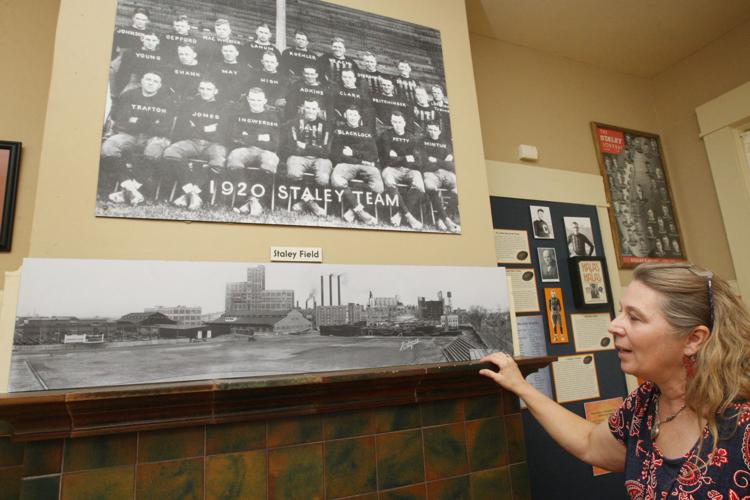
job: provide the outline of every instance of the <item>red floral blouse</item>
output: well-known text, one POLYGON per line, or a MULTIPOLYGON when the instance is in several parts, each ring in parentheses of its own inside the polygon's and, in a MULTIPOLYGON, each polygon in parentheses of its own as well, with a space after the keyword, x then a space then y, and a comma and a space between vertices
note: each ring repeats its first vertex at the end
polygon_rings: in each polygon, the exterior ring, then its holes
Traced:
POLYGON ((682 457, 675 459, 665 458, 650 436, 650 430, 654 421, 654 398, 660 391, 654 384, 647 382, 631 393, 621 406, 609 417, 609 427, 613 435, 627 447, 625 470, 625 487, 632 500, 690 500, 694 499, 729 500, 750 500, 750 402, 735 403, 731 405, 726 418, 720 419, 719 424, 720 439, 716 451, 709 460, 708 453, 712 446, 712 438, 707 427, 703 431, 704 445, 699 456, 695 447, 682 457), (735 421, 737 430, 732 432, 735 421))

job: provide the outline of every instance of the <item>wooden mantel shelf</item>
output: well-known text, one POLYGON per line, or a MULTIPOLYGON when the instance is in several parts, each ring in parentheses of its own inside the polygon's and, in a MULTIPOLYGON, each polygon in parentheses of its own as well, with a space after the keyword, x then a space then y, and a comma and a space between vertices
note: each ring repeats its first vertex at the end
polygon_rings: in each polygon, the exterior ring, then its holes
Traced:
MULTIPOLYGON (((0 419, 12 424, 14 441, 26 441, 110 434, 116 433, 316 414, 399 405, 496 393, 502 389, 490 380, 478 375, 479 369, 489 366, 476 361, 372 369, 164 384, 157 384, 0 395, 0 419)), ((517 362, 524 376, 543 368, 557 358, 557 357, 518 358, 517 362)))

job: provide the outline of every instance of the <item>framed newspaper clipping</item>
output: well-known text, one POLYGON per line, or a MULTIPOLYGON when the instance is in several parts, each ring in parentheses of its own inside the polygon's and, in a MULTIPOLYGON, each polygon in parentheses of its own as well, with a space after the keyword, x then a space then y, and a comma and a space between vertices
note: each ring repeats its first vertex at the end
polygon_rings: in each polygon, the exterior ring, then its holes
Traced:
POLYGON ((605 188, 610 206, 609 211, 619 268, 632 268, 643 262, 676 262, 686 260, 680 227, 675 209, 659 135, 593 122, 591 123, 600 170, 605 182, 605 188))

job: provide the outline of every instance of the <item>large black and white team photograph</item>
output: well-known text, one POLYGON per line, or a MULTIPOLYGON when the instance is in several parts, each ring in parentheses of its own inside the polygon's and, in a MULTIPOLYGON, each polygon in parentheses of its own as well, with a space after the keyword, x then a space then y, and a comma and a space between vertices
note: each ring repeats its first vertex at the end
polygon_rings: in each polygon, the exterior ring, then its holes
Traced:
POLYGON ((495 351, 514 352, 505 268, 226 263, 45 259, 26 259, 23 265, 12 352, 9 391, 14 392, 288 374, 474 360, 495 351))
POLYGON ((106 113, 103 127, 96 209, 97 216, 461 233, 455 167, 440 32, 433 29, 316 0, 143 0, 119 0, 114 31, 106 113))
POLYGON ((611 215, 619 258, 625 267, 633 267, 642 262, 665 262, 686 260, 676 213, 673 205, 659 136, 651 134, 595 123, 593 127, 596 135, 600 166, 611 205, 611 215))

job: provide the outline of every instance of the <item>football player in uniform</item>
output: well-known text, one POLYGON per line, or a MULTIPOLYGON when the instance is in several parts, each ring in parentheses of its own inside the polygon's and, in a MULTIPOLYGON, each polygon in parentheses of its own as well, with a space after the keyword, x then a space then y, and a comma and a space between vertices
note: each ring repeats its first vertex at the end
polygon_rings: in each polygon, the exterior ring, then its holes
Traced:
POLYGON ((302 70, 302 79, 293 84, 287 94, 286 116, 288 120, 297 118, 301 115, 303 103, 307 100, 311 99, 317 101, 319 105, 321 118, 326 119, 331 115, 332 98, 329 87, 319 80, 317 65, 313 64, 305 64, 302 70))
POLYGON ((666 227, 663 218, 659 216, 658 218, 657 216, 657 224, 658 232, 661 236, 667 233, 666 227))
POLYGON ((245 55, 247 59, 247 63, 254 69, 259 70, 265 66, 262 61, 263 57, 269 52, 273 53, 278 64, 281 59, 281 54, 271 42, 271 31, 270 26, 266 23, 262 23, 256 28, 254 40, 251 40, 246 46, 245 55))
MULTIPOLYGON (((578 222, 572 222, 571 227, 573 232, 568 235, 567 242, 571 257, 572 256, 589 256, 594 254, 595 250, 595 246, 586 235, 580 232, 580 228, 578 222)), ((632 237, 637 243, 637 239, 633 233, 632 237)))
POLYGON ((366 89, 358 85, 355 70, 351 68, 342 70, 341 75, 341 84, 333 89, 333 106, 339 125, 343 125, 346 120, 344 116, 345 111, 352 106, 357 106, 365 128, 374 132, 375 128, 375 124, 374 111, 372 107, 372 101, 369 94, 366 89))
POLYGON ((334 37, 331 42, 331 52, 322 55, 318 57, 319 72, 324 81, 338 86, 341 82, 341 72, 345 69, 352 69, 356 74, 359 70, 357 63, 350 57, 346 55, 346 47, 343 38, 339 37, 334 37))
MULTIPOLYGON (((128 49, 136 49, 142 45, 141 39, 142 35, 146 33, 150 20, 150 14, 148 9, 144 7, 136 7, 133 12, 130 26, 116 28, 114 33, 111 59, 115 60, 128 49)), ((119 61, 115 64, 119 67, 119 61)))
POLYGON ((171 101, 162 89, 162 78, 157 72, 147 72, 141 79, 140 87, 129 90, 119 96, 111 114, 113 134, 102 143, 99 191, 100 196, 108 196, 109 200, 118 203, 140 204, 145 198, 140 188, 149 181, 154 169, 154 163, 161 158, 164 150, 170 143, 168 137, 174 117, 174 109, 171 101), (118 181, 120 190, 112 190, 118 181), (135 158, 135 155, 142 152, 142 158, 135 158))
POLYGON ((668 205, 664 204, 661 205, 662 212, 662 216, 666 223, 672 220, 672 215, 670 210, 669 209, 668 205))
POLYGON ((562 313, 562 306, 560 300, 556 295, 556 291, 552 288, 548 304, 552 322, 553 342, 561 342, 565 340, 564 337, 565 332, 564 329, 562 313))
POLYGON ((212 66, 209 77, 211 81, 215 82, 219 91, 217 99, 223 103, 234 102, 238 102, 241 98, 242 93, 246 91, 249 86, 251 72, 248 66, 240 62, 239 57, 239 51, 235 45, 231 44, 224 44, 221 49, 223 58, 221 62, 212 66))
POLYGON ((537 218, 533 222, 533 233, 535 238, 552 239, 552 229, 549 223, 545 219, 545 211, 540 208, 536 212, 537 218))
POLYGON ((655 248, 652 254, 656 257, 665 257, 666 255, 661 240, 657 238, 655 242, 655 248))
POLYGON ((670 250, 670 239, 668 238, 669 237, 665 235, 661 237, 662 245, 663 247, 665 252, 669 252, 670 250))
POLYGON ((415 137, 406 131, 406 119, 400 111, 393 111, 390 120, 392 128, 384 131, 378 139, 378 146, 380 162, 382 168, 382 176, 385 192, 398 199, 399 211, 391 217, 391 221, 394 226, 400 226, 403 218, 412 229, 422 229, 423 225, 413 214, 417 209, 425 191, 425 187, 420 169, 419 145, 415 137), (399 184, 404 184, 408 186, 408 190, 406 200, 399 190, 399 184))
POLYGON ((232 29, 229 21, 225 18, 220 18, 215 21, 213 33, 207 32, 202 34, 198 42, 197 49, 197 56, 200 61, 207 65, 212 65, 216 62, 221 61, 223 58, 221 51, 221 47, 226 44, 232 44, 237 46, 239 51, 242 52, 243 41, 237 38, 232 36, 232 29))
POLYGON ((181 104, 185 100, 194 96, 203 76, 204 69, 199 63, 197 57, 197 53, 194 47, 190 45, 178 46, 178 61, 175 65, 168 66, 166 81, 169 91, 176 103, 181 104))
POLYGON ((280 116, 283 116, 283 111, 286 104, 286 98, 288 82, 287 76, 278 70, 279 64, 277 55, 272 51, 265 52, 260 61, 261 66, 259 70, 252 70, 250 80, 250 86, 262 88, 270 106, 279 111, 280 116))
POLYGON ((114 96, 137 86, 143 74, 150 71, 157 71, 161 69, 163 61, 162 54, 159 48, 159 38, 155 32, 149 32, 142 35, 141 40, 143 45, 136 49, 130 49, 122 54, 120 67, 116 74, 115 80, 111 90, 114 96))
POLYGON ((366 85, 368 91, 371 96, 375 96, 381 92, 381 78, 386 75, 378 70, 378 63, 375 55, 370 52, 366 52, 363 56, 363 65, 357 73, 357 77, 361 84, 362 85, 366 85))
POLYGON ((302 79, 303 68, 309 65, 316 65, 317 55, 308 49, 309 43, 309 38, 306 32, 297 29, 294 34, 294 46, 285 49, 281 57, 281 70, 296 81, 302 79))
POLYGON ((395 93, 395 87, 391 76, 385 75, 381 79, 380 86, 381 90, 380 94, 372 96, 372 102, 377 120, 377 128, 382 134, 382 130, 390 125, 391 116, 394 111, 399 111, 406 121, 407 129, 413 130, 413 118, 411 113, 410 104, 395 93))
POLYGON ((671 251, 674 256, 682 256, 681 248, 677 239, 672 239, 671 243, 672 243, 671 247, 671 251))
POLYGON ((400 61, 397 66, 399 73, 395 81, 397 89, 397 93, 403 98, 412 103, 416 102, 416 97, 415 93, 417 88, 421 87, 420 82, 411 77, 412 69, 410 64, 405 61, 400 61))
MULTIPOLYGON (((267 101, 263 89, 255 87, 248 90, 246 102, 240 103, 229 116, 228 134, 231 151, 227 158, 227 167, 229 175, 238 183, 261 184, 266 192, 271 184, 272 176, 276 173, 279 162, 277 153, 280 139, 280 125, 277 111, 266 108, 267 101), (258 167, 249 171, 248 167, 258 167)), ((261 215, 265 209, 258 198, 251 189, 247 202, 238 208, 233 208, 239 213, 249 213, 253 216, 261 215)))
MULTIPOLYGON (((423 87, 417 87, 414 94, 415 96, 415 101, 412 107, 412 113, 416 130, 421 133, 424 132, 428 123, 437 121, 438 112, 430 105, 428 93, 423 87)), ((442 123, 441 125, 441 134, 445 139, 445 134, 442 133, 442 123)))
POLYGON ((130 50, 134 50, 142 46, 141 36, 147 32, 150 15, 148 9, 141 7, 136 7, 131 20, 131 25, 127 27, 117 27, 114 32, 109 75, 109 81, 110 85, 109 92, 111 97, 115 97, 117 94, 112 87, 115 81, 115 76, 119 72, 122 61, 123 54, 130 50))
POLYGON ((438 215, 436 222, 437 228, 443 231, 459 232, 460 228, 449 216, 443 205, 438 190, 442 188, 449 190, 452 194, 449 200, 449 212, 456 213, 457 194, 455 168, 452 145, 450 141, 442 138, 440 125, 437 121, 426 124, 426 135, 421 142, 421 148, 423 156, 423 176, 425 191, 432 203, 434 209, 438 215))
POLYGON ((186 15, 179 15, 173 22, 173 31, 165 34, 162 38, 160 46, 165 63, 169 64, 173 64, 178 61, 177 54, 177 48, 181 45, 187 45, 197 46, 199 40, 191 32, 191 27, 189 19, 186 15))
POLYGON ((331 148, 331 159, 335 166, 331 176, 331 185, 334 189, 343 190, 342 199, 346 210, 342 217, 348 222, 352 222, 357 218, 366 224, 371 225, 376 224, 376 218, 364 210, 364 207, 349 186, 350 181, 358 177, 362 178, 371 192, 380 194, 384 191, 382 177, 377 165, 378 155, 374 133, 361 125, 361 116, 358 107, 353 104, 344 112, 345 124, 338 126, 334 131, 331 148))
POLYGON ((302 211, 306 209, 320 217, 326 217, 326 211, 316 201, 316 196, 312 194, 316 187, 324 188, 328 186, 332 169, 332 163, 330 159, 331 134, 328 123, 320 117, 320 106, 317 100, 307 98, 302 105, 302 116, 298 119, 293 119, 288 122, 285 129, 284 148, 287 155, 286 164, 288 181, 295 200, 292 206, 293 211, 302 211), (305 172, 314 173, 314 184, 305 182, 305 172))
POLYGON ((164 152, 163 158, 169 167, 164 169, 167 182, 162 185, 166 190, 171 188, 173 179, 177 179, 180 196, 174 200, 174 205, 186 207, 190 210, 195 210, 201 207, 203 201, 200 194, 206 187, 206 182, 211 174, 216 178, 224 167, 227 151, 223 144, 224 132, 222 128, 226 121, 222 119, 224 105, 216 99, 218 91, 216 84, 205 77, 200 83, 198 89, 198 96, 185 102, 181 108, 176 121, 173 136, 177 142, 173 142, 164 152), (200 165, 191 167, 189 161, 195 158, 206 160, 208 165, 207 169, 200 165))
POLYGON ((436 118, 441 124, 441 129, 446 138, 452 138, 449 106, 444 94, 442 87, 438 85, 432 85, 431 90, 432 98, 431 105, 436 112, 436 118))

